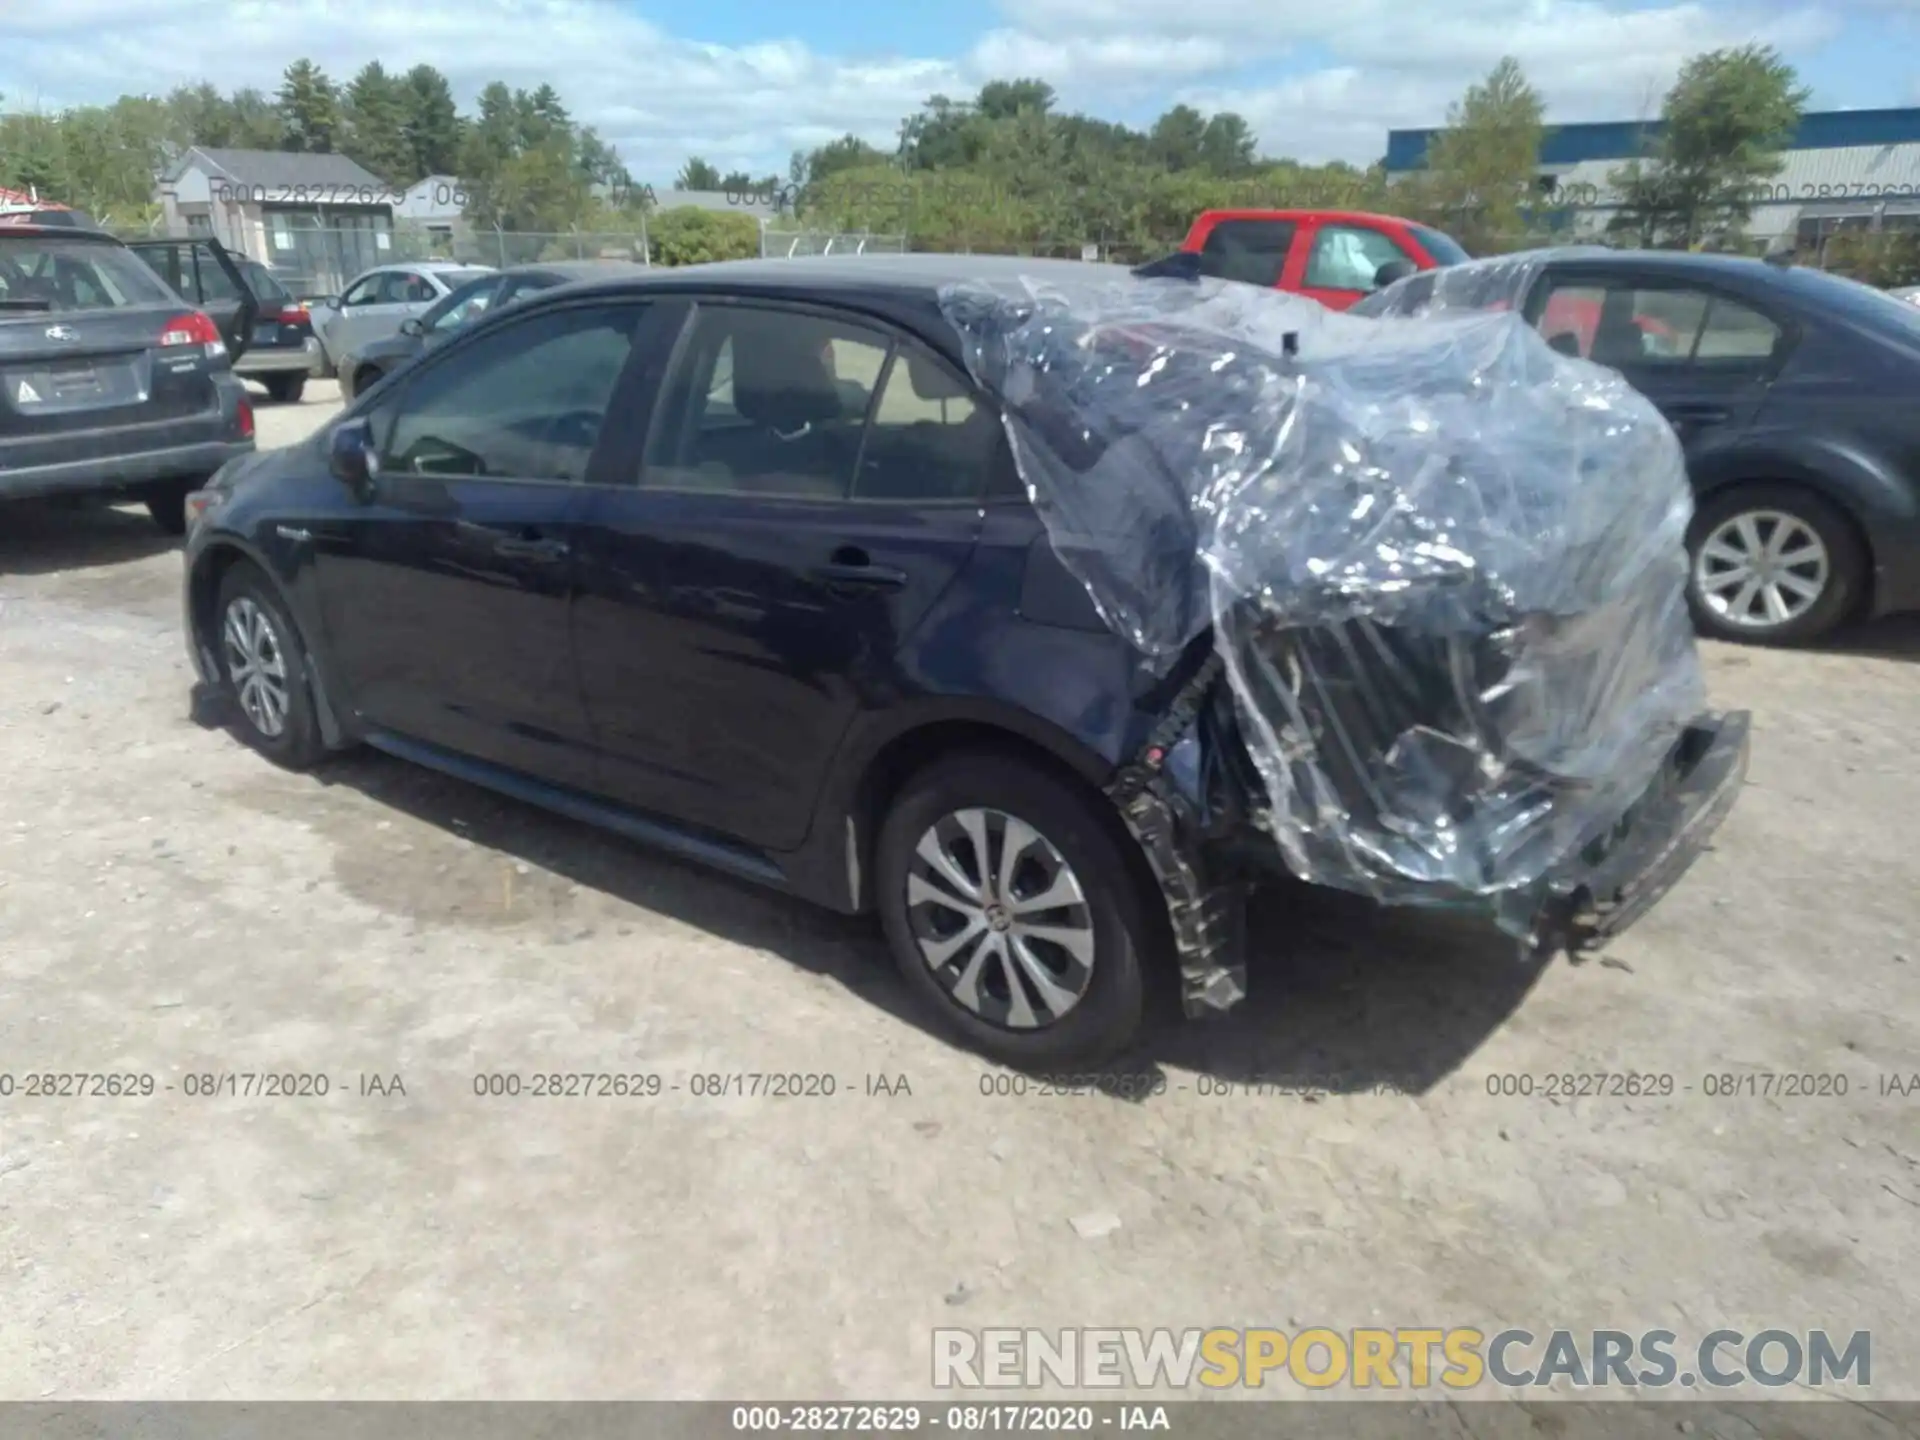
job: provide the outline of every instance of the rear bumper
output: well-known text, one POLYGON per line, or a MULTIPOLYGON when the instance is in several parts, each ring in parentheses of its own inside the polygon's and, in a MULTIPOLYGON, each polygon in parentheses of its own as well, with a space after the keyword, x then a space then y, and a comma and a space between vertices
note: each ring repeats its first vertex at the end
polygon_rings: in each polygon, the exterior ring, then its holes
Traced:
POLYGON ((1653 786, 1600 846, 1554 878, 1545 927, 1572 950, 1596 948, 1638 920, 1675 885, 1705 849, 1735 803, 1747 772, 1750 748, 1750 713, 1738 711, 1700 719, 1685 732, 1653 786))
POLYGON ((243 376, 292 373, 317 374, 323 367, 323 356, 317 339, 309 337, 299 349, 275 347, 247 350, 234 366, 234 372, 243 376))
POLYGON ((255 442, 222 440, 60 463, 0 469, 0 499, 18 499, 76 493, 108 493, 159 481, 209 475, 230 459, 254 452, 255 442))

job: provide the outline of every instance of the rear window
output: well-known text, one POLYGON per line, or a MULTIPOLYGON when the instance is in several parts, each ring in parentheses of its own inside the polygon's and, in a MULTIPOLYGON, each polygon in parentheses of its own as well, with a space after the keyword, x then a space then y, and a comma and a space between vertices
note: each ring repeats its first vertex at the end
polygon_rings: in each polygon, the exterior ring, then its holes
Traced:
POLYGON ((116 244, 49 236, 0 234, 0 313, 65 313, 165 305, 178 302, 162 281, 130 251, 116 244))
POLYGON ((1418 243, 1439 265, 1453 265, 1467 262, 1471 257, 1465 249, 1449 236, 1431 228, 1411 223, 1407 228, 1418 243))
POLYGON ((257 299, 285 305, 293 303, 293 296, 265 267, 257 262, 243 262, 241 268, 249 288, 257 299))

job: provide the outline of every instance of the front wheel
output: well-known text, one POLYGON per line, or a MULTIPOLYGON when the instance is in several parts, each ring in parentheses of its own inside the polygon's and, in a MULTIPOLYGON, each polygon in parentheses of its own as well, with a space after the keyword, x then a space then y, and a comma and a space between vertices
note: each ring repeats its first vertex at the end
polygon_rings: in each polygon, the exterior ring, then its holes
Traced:
POLYGON ((1142 959, 1154 945, 1122 839, 1096 808, 1102 803, 1028 761, 989 754, 969 754, 936 763, 907 784, 881 829, 876 856, 877 899, 890 948, 910 987, 945 1027, 991 1058, 1021 1068, 1047 1070, 1096 1064, 1129 1046, 1143 1026, 1146 990, 1142 959))
POLYGON ((217 601, 215 644, 220 660, 221 689, 242 740, 272 760, 291 769, 305 769, 319 760, 325 752, 311 691, 308 660, 298 631, 269 579, 253 565, 241 562, 224 576, 217 601))
POLYGON ((1690 570, 1687 595, 1698 629, 1714 638, 1769 644, 1805 643, 1826 634, 1850 615, 1860 598, 1867 574, 1867 556, 1852 526, 1831 504, 1797 488, 1779 485, 1741 485, 1709 496, 1697 512, 1688 535, 1690 570))

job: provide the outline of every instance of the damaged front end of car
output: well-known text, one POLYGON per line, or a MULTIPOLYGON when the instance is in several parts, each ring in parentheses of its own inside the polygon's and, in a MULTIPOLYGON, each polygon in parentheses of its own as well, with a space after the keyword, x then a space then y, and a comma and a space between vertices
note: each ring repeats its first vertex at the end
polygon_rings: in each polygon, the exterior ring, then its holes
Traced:
MULTIPOLYGON (((949 285, 940 299, 976 380, 999 399, 1017 465, 1056 552, 1106 619, 1166 681, 1150 735, 1108 788, 1165 895, 1189 1015, 1227 1010, 1245 994, 1244 897, 1263 869, 1363 894, 1385 904, 1476 908, 1531 946, 1593 947, 1626 926, 1675 882, 1729 811, 1747 768, 1748 717, 1709 713, 1683 588, 1691 496, 1676 438, 1656 410, 1614 373, 1556 354, 1512 313, 1454 312, 1374 319, 1337 315, 1299 297, 1221 282, 1130 276, 1090 266, 1086 282, 949 285)), ((1498 283, 1523 286, 1526 268, 1505 261, 1498 283)))

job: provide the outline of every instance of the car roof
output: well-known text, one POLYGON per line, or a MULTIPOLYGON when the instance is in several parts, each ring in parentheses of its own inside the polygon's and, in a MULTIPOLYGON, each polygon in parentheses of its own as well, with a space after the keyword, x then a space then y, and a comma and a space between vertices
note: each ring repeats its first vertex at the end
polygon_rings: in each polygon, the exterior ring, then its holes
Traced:
POLYGON ((646 269, 636 261, 616 259, 589 259, 543 262, 531 262, 510 266, 500 273, 511 275, 552 275, 570 279, 591 279, 605 277, 616 277, 628 272, 646 269))
POLYGON ((818 256, 713 262, 681 267, 634 267, 633 274, 567 286, 564 295, 636 293, 642 294, 711 293, 827 303, 858 311, 912 330, 956 362, 963 363, 958 334, 943 318, 939 303, 941 288, 953 282, 1014 283, 1024 280, 1063 284, 1129 280, 1132 272, 1125 266, 1059 259, 919 253, 860 256, 818 256))

